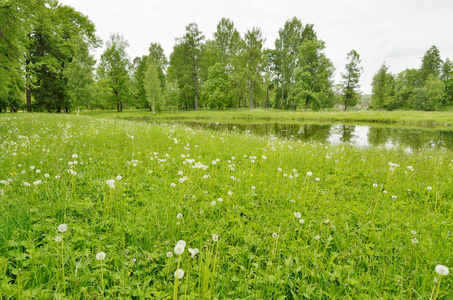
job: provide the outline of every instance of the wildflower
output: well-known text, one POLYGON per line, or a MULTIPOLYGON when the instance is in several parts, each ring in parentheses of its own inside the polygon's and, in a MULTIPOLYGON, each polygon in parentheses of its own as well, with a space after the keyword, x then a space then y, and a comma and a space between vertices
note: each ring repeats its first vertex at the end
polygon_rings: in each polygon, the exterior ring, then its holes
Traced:
POLYGON ((411 233, 414 235, 418 233, 414 230, 411 230, 411 233))
POLYGON ((44 176, 47 178, 51 177, 50 176, 47 172, 44 176))
POLYGON ((278 172, 282 172, 282 169, 280 168, 278 168, 278 172))
POLYGON ((255 186, 251 186, 251 189, 254 190, 255 190, 255 186))
POLYGON ((63 239, 59 236, 58 235, 55 239, 55 242, 61 242, 62 240, 63 239))
POLYGON ((97 260, 101 260, 105 259, 106 255, 104 252, 100 252, 96 254, 96 258, 97 260))
POLYGON ((427 190, 432 190, 432 188, 433 187, 429 186, 428 185, 427 190))
POLYGON ((185 245, 179 243, 179 244, 176 245, 174 249, 174 252, 178 255, 182 254, 184 252, 185 246, 185 245))
POLYGON ((118 180, 122 180, 122 176, 120 175, 119 175, 115 178, 118 180))
POLYGON ((299 212, 295 212, 294 215, 296 218, 301 218, 301 213, 299 212))
POLYGON ((223 199, 222 198, 218 198, 218 200, 217 201, 221 203, 222 201, 223 203, 223 199))
POLYGON ((77 154, 73 154, 72 157, 73 158, 75 159, 79 156, 77 154))
POLYGON ((180 240, 176 243, 179 244, 180 244, 184 246, 185 247, 186 246, 186 242, 184 240, 180 240))
POLYGON ((38 169, 37 168, 36 173, 41 173, 41 171, 42 170, 38 169))
POLYGON ((217 234, 212 234, 212 237, 213 241, 217 242, 219 237, 217 234))
POLYGON ((290 200, 291 203, 295 203, 295 200, 293 199, 290 200))
POLYGON ((216 201, 212 201, 211 204, 213 206, 217 205, 216 204, 216 201))
POLYGON ((180 176, 184 173, 182 171, 178 171, 178 175, 180 176))
POLYGON ((230 190, 228 193, 229 196, 232 196, 233 194, 232 190, 231 192, 230 190))
POLYGON ((441 265, 437 265, 435 268, 435 270, 439 275, 443 275, 445 276, 449 274, 449 269, 445 266, 441 265))
POLYGON ((274 233, 272 234, 273 238, 277 238, 278 234, 277 236, 277 233, 274 233))
POLYGON ((175 187, 177 185, 175 183, 171 183, 170 185, 171 187, 175 187))
POLYGON ((62 233, 66 232, 68 228, 68 225, 66 224, 62 224, 58 226, 58 231, 62 233))
POLYGON ((174 254, 170 251, 169 250, 166 254, 167 258, 171 258, 173 255, 174 254))
POLYGON ((314 179, 316 180, 315 181, 319 182, 320 180, 320 178, 318 177, 314 179))
POLYGON ((325 224, 329 224, 330 222, 329 218, 328 220, 327 218, 324 222, 325 224))
POLYGON ((419 242, 417 238, 412 238, 412 243, 417 244, 419 242))
POLYGON ((312 172, 307 172, 307 176, 312 176, 312 172))
POLYGON ((320 238, 319 234, 318 236, 317 234, 314 238, 315 240, 319 240, 320 238))
POLYGON ((191 255, 191 258, 194 258, 195 256, 199 251, 196 247, 195 249, 189 248, 188 251, 191 255))
POLYGON ((27 182, 24 182, 24 185, 28 187, 31 185, 27 182))
POLYGON ((434 278, 433 282, 436 286, 438 283, 438 279, 436 278, 434 278))
POLYGON ((300 219, 299 222, 300 224, 304 224, 305 223, 304 219, 300 219))
POLYGON ((373 185, 374 189, 375 188, 378 186, 375 182, 373 185))
POLYGON ((395 199, 398 197, 396 195, 392 195, 392 198, 395 199))
POLYGON ((183 214, 182 213, 178 213, 177 216, 178 219, 182 219, 183 218, 183 214))
POLYGON ((179 279, 181 279, 184 275, 184 271, 181 269, 179 269, 175 271, 175 277, 179 279))

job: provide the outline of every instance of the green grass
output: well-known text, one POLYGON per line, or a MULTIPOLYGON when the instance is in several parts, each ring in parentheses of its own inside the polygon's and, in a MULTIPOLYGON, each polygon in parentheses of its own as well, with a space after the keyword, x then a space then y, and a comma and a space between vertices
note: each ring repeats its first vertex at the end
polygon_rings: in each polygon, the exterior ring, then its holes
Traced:
POLYGON ((411 154, 401 149, 389 150, 379 148, 359 149, 348 145, 334 146, 255 136, 246 134, 198 131, 180 126, 161 125, 85 116, 37 114, 0 115, 0 156, 0 244, 0 299, 172 299, 175 290, 178 299, 442 299, 451 296, 453 281, 451 275, 442 277, 438 293, 434 278, 440 279, 434 268, 438 263, 452 268, 453 248, 451 230, 453 223, 453 153, 449 151, 424 149, 411 154), (184 240, 187 244, 181 257, 173 253, 178 240, 184 240), (178 267, 186 272, 175 288, 175 272, 178 267), (60 224, 68 224, 68 231, 62 234, 57 229, 60 224), (191 259, 188 248, 196 248, 201 251, 191 259), (103 261, 96 260, 96 254, 101 251, 107 254, 103 261), (114 189, 105 184, 108 179, 115 179, 114 189), (213 234, 220 235, 217 242, 212 239, 213 234), (57 236, 63 237, 61 242, 54 241, 57 236))
POLYGON ((335 122, 347 122, 352 123, 365 122, 395 124, 453 126, 453 113, 450 111, 437 111, 433 112, 419 111, 345 111, 332 110, 319 112, 309 111, 290 111, 270 109, 231 109, 222 111, 214 110, 184 111, 178 111, 178 114, 167 111, 154 115, 148 110, 126 110, 120 113, 113 111, 87 111, 82 113, 87 115, 105 117, 112 117, 128 119, 151 120, 167 119, 180 120, 252 120, 285 121, 312 121, 335 122))

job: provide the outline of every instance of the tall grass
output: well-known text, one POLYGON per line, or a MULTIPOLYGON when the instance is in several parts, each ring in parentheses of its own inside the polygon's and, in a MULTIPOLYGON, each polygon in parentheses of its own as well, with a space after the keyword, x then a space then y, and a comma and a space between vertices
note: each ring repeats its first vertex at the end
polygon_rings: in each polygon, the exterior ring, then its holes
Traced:
POLYGON ((442 285, 435 284, 435 266, 441 264, 452 268, 453 184, 453 152, 426 148, 410 154, 401 149, 357 148, 346 145, 333 146, 234 133, 215 133, 182 127, 79 116, 25 114, 0 116, 0 298, 42 299, 53 298, 86 299, 168 299, 175 295, 179 299, 429 299, 435 288, 438 300, 450 296, 453 285, 451 275, 442 278, 442 285), (181 256, 171 255, 178 240, 184 240, 188 245, 181 256), (69 224, 62 244, 55 241, 59 224, 69 224), (178 265, 186 272, 175 289, 175 273, 178 265), (95 254, 101 251, 106 253, 106 259, 97 263, 95 254), (187 248, 197 248, 201 251, 192 258, 187 248), (105 182, 112 179, 113 187, 105 182))

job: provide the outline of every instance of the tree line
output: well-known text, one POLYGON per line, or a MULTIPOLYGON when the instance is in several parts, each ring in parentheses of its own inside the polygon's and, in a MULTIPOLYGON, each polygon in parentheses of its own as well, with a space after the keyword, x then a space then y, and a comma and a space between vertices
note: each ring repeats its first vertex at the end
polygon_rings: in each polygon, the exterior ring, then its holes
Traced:
MULTIPOLYGON (((345 110, 355 106, 361 98, 359 80, 362 71, 360 55, 353 49, 347 55, 347 63, 341 77, 341 83, 333 84, 334 69, 332 61, 325 54, 325 43, 318 38, 313 24, 304 24, 296 17, 287 21, 279 31, 272 50, 264 47, 265 40, 259 27, 254 27, 240 35, 232 20, 225 18, 220 20, 211 39, 207 39, 195 23, 188 24, 183 35, 177 39, 171 54, 167 59, 160 43, 151 43, 147 54, 130 60, 127 53, 128 43, 121 34, 111 34, 98 63, 91 54, 92 50, 101 46, 101 41, 95 34, 95 27, 89 18, 71 7, 59 4, 57 0, 9 0, 0 5, 0 109, 16 111, 23 108, 29 111, 54 111, 59 112, 77 109, 115 109, 122 112, 123 107, 146 108, 155 113, 164 109, 174 109, 197 110, 201 108, 217 109, 246 107, 250 109, 260 107, 292 110, 301 109, 321 110, 341 103, 345 110)), ((443 63, 437 48, 433 46, 424 56, 420 70, 406 70, 397 75, 390 74, 385 63, 373 78, 373 93, 371 97, 371 107, 381 109, 407 108, 432 110, 453 101, 452 64, 448 59, 443 63)))

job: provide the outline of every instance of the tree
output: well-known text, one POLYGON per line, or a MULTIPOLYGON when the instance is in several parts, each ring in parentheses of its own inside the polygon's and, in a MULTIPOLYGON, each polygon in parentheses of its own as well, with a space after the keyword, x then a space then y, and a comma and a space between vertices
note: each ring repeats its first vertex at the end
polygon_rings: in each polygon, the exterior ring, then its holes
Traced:
POLYGON ((327 106, 331 98, 334 94, 332 90, 332 79, 334 68, 332 63, 322 51, 325 49, 325 45, 323 41, 319 40, 310 40, 306 39, 300 46, 298 60, 298 66, 295 71, 295 82, 290 91, 290 95, 294 98, 295 102, 293 105, 295 110, 299 103, 303 103, 306 111, 310 107, 315 110, 318 110, 327 106))
POLYGON ((178 111, 178 107, 180 103, 181 93, 177 82, 168 81, 166 86, 165 93, 166 106, 171 106, 176 108, 176 112, 178 111))
POLYGON ((78 41, 76 51, 72 60, 64 71, 64 74, 67 79, 67 84, 68 94, 71 101, 72 105, 76 106, 79 114, 79 106, 89 106, 93 95, 93 69, 95 62, 94 58, 89 52, 88 44, 83 41, 78 41))
POLYGON ((399 107, 411 106, 413 102, 413 95, 414 91, 417 87, 421 87, 423 84, 420 77, 420 72, 416 69, 406 69, 398 74, 395 79, 395 96, 396 106, 399 107))
POLYGON ((234 28, 234 22, 227 18, 222 18, 218 23, 216 32, 214 34, 214 42, 215 48, 220 58, 220 61, 225 68, 231 62, 231 57, 237 54, 237 50, 239 46, 240 36, 239 32, 234 28))
POLYGON ((374 76, 372 80, 372 84, 371 107, 381 109, 386 106, 391 99, 391 75, 388 71, 388 67, 386 66, 384 62, 378 71, 374 76))
POLYGON ((198 25, 195 23, 191 23, 186 26, 186 34, 182 38, 176 39, 181 48, 183 54, 188 63, 189 69, 185 70, 185 72, 190 74, 192 79, 193 89, 193 95, 194 99, 193 106, 195 110, 198 110, 198 85, 200 69, 201 60, 204 48, 204 36, 200 30, 198 29, 198 25))
POLYGON ((145 76, 144 84, 147 98, 150 109, 155 115, 156 110, 160 110, 162 103, 162 91, 161 82, 159 78, 159 74, 157 65, 153 61, 149 61, 147 69, 145 76))
POLYGON ((215 65, 209 68, 209 72, 208 79, 205 83, 203 92, 208 105, 212 108, 212 107, 216 107, 220 109, 224 108, 227 104, 228 95, 229 87, 228 76, 225 69, 220 62, 215 64, 215 65))
POLYGON ((420 71, 420 73, 422 81, 428 80, 427 79, 429 75, 433 75, 434 77, 439 78, 441 73, 442 64, 443 64, 442 60, 440 56, 440 52, 437 47, 433 45, 425 54, 423 58, 422 59, 422 65, 420 71))
POLYGON ((249 85, 250 97, 250 109, 254 108, 253 107, 253 93, 254 89, 258 84, 262 82, 261 71, 262 71, 264 59, 263 54, 263 45, 265 40, 262 36, 261 29, 255 27, 251 30, 247 30, 244 37, 243 43, 243 47, 242 58, 246 61, 245 65, 246 77, 249 85))
POLYGON ((342 81, 343 87, 342 85, 343 94, 342 101, 344 106, 344 110, 347 110, 348 107, 355 106, 358 101, 360 84, 359 86, 359 80, 361 72, 364 69, 360 66, 361 60, 359 54, 355 50, 351 50, 347 55, 348 62, 346 65, 346 73, 342 75, 343 83, 342 81))
POLYGON ((291 86, 295 81, 295 70, 297 66, 300 46, 306 40, 316 40, 317 38, 312 24, 308 24, 304 26, 298 18, 295 17, 286 21, 283 28, 279 29, 279 35, 275 42, 275 52, 274 71, 277 76, 280 87, 280 103, 279 108, 282 109, 284 104, 284 99, 286 98, 285 107, 288 108, 291 106, 287 86, 291 86))
POLYGON ((106 78, 115 99, 118 113, 122 111, 123 103, 126 100, 129 93, 129 74, 128 72, 129 62, 126 51, 128 44, 120 34, 112 34, 107 42, 105 51, 101 56, 100 64, 98 69, 98 73, 101 78, 106 78))
POLYGON ((442 67, 442 71, 441 78, 445 86, 445 96, 443 105, 446 101, 451 102, 453 101, 453 62, 451 61, 447 58, 442 67))
POLYGON ((440 107, 445 96, 445 87, 443 82, 432 74, 430 74, 426 80, 425 85, 421 88, 417 88, 414 92, 414 108, 422 110, 436 110, 440 107))
POLYGON ((151 43, 149 49, 149 54, 148 56, 150 61, 154 62, 157 68, 159 80, 161 81, 161 86, 164 90, 166 82, 165 70, 167 69, 168 63, 167 57, 165 56, 164 51, 162 47, 159 43, 151 43))

